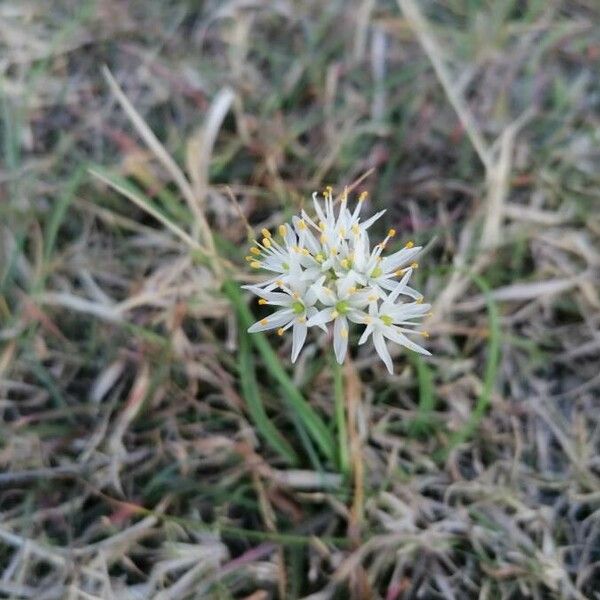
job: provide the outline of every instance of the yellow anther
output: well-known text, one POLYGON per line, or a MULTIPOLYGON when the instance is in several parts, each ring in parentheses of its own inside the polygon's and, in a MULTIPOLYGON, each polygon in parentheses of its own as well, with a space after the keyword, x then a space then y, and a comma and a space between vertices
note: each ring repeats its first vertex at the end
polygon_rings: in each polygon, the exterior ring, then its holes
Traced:
POLYGON ((341 227, 340 230, 340 235, 343 237, 347 236, 346 235, 346 229, 343 227, 341 227))
POLYGON ((324 193, 330 196, 332 195, 333 191, 333 190, 332 186, 328 185, 330 186, 326 186, 325 191, 324 193))
POLYGON ((324 235, 324 234, 320 236, 320 241, 322 244, 326 244, 328 243, 328 239, 326 235, 324 235))
POLYGON ((324 256, 320 253, 319 253, 315 256, 315 260, 319 263, 322 263, 324 260, 324 256))
POLYGON ((261 231, 263 237, 267 238, 271 238, 271 233, 265 228, 264 227, 261 231))
POLYGON ((348 188, 347 185, 344 189, 342 197, 342 203, 346 203, 348 199, 348 188))
POLYGON ((359 225, 355 223, 356 224, 352 225, 352 231, 355 235, 359 235, 360 231, 360 229, 359 225))
POLYGON ((302 315, 298 317, 297 320, 299 323, 305 323, 307 319, 305 315, 302 315))
POLYGON ((277 335, 281 336, 283 335, 285 331, 284 328, 279 328, 277 331, 277 335))
POLYGON ((429 311, 425 316, 429 317, 433 316, 434 312, 433 314, 433 311, 429 311))
POLYGON ((301 218, 298 222, 298 228, 301 230, 303 230, 307 228, 305 221, 302 219, 301 218))
POLYGON ((301 254, 305 256, 307 256, 311 253, 305 248, 302 248, 301 250, 301 254))
POLYGON ((422 304, 424 301, 424 296, 420 296, 422 297, 419 297, 416 301, 417 304, 422 304))
POLYGON ((258 300, 258 304, 260 305, 264 305, 268 304, 268 302, 267 300, 263 298, 259 298, 258 300))
POLYGON ((287 230, 286 225, 283 224, 278 226, 278 231, 281 237, 285 237, 287 230))
POLYGON ((326 227, 326 225, 323 221, 319 221, 318 226, 321 231, 324 231, 326 227))
POLYGON ((270 248, 271 247, 271 243, 270 239, 266 238, 263 238, 262 243, 266 248, 270 248))
POLYGON ((256 256, 260 255, 260 249, 254 246, 249 249, 249 251, 250 253, 256 256))
POLYGON ((368 196, 368 191, 364 191, 360 194, 358 202, 362 202, 365 201, 368 196))
POLYGON ((249 262, 251 262, 255 260, 255 257, 250 255, 246 256, 245 255, 245 260, 249 262))
POLYGON ((414 242, 412 241, 408 241, 405 245, 404 247, 407 249, 413 248, 414 246, 414 242))
POLYGON ((415 262, 413 262, 412 264, 411 262, 410 268, 414 269, 418 269, 419 267, 419 263, 415 262))
POLYGON ((251 268, 257 269, 261 268, 261 263, 258 261, 254 261, 250 263, 251 268))
POLYGON ((399 269, 394 272, 395 277, 396 276, 400 276, 405 273, 405 269, 399 269))
POLYGON ((372 302, 377 300, 378 298, 378 296, 374 294, 370 294, 367 299, 372 302))
POLYGON ((268 320, 267 318, 264 318, 260 320, 259 323, 264 326, 265 325, 267 325, 269 321, 268 320))
POLYGON ((350 262, 348 259, 344 259, 340 261, 340 265, 341 264, 343 268, 348 269, 350 268, 350 262))
POLYGON ((341 335, 344 339, 348 338, 348 330, 344 328, 344 329, 341 330, 341 335))
POLYGON ((277 282, 276 283, 279 287, 283 287, 284 285, 284 284, 283 280, 279 279, 275 281, 277 282))
POLYGON ((429 338, 430 336, 429 332, 425 331, 422 331, 421 334, 424 338, 429 338))
POLYGON ((331 317, 335 319, 336 318, 339 316, 339 312, 337 310, 333 310, 331 314, 331 317))
POLYGON ((357 292, 357 288, 354 286, 353 286, 349 288, 348 292, 351 294, 353 294, 357 292))
POLYGON ((388 231, 388 237, 394 237, 396 234, 396 230, 392 228, 388 231))

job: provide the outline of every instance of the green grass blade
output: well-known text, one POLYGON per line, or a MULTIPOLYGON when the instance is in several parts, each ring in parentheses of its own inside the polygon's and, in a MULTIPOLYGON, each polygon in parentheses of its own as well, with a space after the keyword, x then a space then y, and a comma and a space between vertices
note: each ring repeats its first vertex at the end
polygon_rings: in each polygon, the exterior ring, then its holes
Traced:
MULTIPOLYGON (((314 441, 322 452, 330 461, 334 463, 335 453, 335 445, 332 435, 320 417, 302 396, 283 368, 277 356, 267 341, 264 335, 259 332, 251 335, 252 342, 263 358, 265 366, 271 375, 280 385, 288 402, 308 431, 314 441)), ((238 315, 241 327, 248 328, 255 320, 241 294, 239 287, 235 282, 228 280, 223 284, 223 291, 232 302, 238 315)))
POLYGON ((432 432, 434 428, 433 417, 432 413, 435 407, 435 401, 433 379, 433 375, 430 368, 420 355, 410 352, 410 358, 416 369, 419 392, 419 402, 418 413, 415 419, 409 423, 408 428, 411 434, 416 435, 426 435, 432 432))
POLYGON ((240 335, 240 345, 238 362, 239 366, 239 373, 242 391, 251 418, 259 433, 270 447, 290 464, 297 465, 299 461, 298 457, 290 445, 281 434, 268 417, 260 397, 260 392, 256 380, 253 358, 250 349, 249 335, 242 329, 240 335))

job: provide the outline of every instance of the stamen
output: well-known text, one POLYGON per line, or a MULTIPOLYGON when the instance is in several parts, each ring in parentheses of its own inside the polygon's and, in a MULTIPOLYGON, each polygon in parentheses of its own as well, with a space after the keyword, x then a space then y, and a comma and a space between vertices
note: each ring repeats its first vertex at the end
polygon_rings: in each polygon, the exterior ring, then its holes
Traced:
POLYGON ((261 264, 259 261, 255 261, 250 263, 251 268, 257 269, 261 268, 261 264))
POLYGON ((388 236, 389 238, 393 238, 396 234, 396 230, 392 228, 388 231, 388 236))
POLYGON ((424 301, 424 296, 420 296, 422 297, 419 297, 416 301, 417 304, 422 304, 424 301))
POLYGON ((420 332, 423 337, 425 338, 429 338, 430 336, 429 332, 425 331, 421 331, 423 332, 420 332))
POLYGON ((260 305, 264 305, 268 304, 268 302, 267 300, 263 298, 259 298, 258 300, 258 304, 260 305))
POLYGON ((348 337, 348 330, 344 328, 344 329, 341 330, 341 334, 342 338, 347 339, 348 337))
POLYGON ((277 331, 277 335, 282 336, 283 336, 283 335, 285 331, 285 329, 283 328, 279 328, 277 331))
POLYGON ((415 262, 413 262, 412 264, 411 262, 410 268, 414 269, 418 269, 419 267, 419 263, 415 262))
POLYGON ((323 221, 319 221, 318 226, 321 231, 324 231, 326 227, 326 225, 323 221))
POLYGON ((259 323, 264 326, 265 325, 267 325, 269 321, 268 320, 267 318, 264 318, 260 320, 259 323))
POLYGON ((305 221, 302 219, 301 218, 298 222, 298 228, 301 230, 303 230, 307 228, 305 221))
POLYGON ((283 280, 279 279, 275 282, 279 287, 283 288, 284 287, 284 283, 283 280))
POLYGON ((374 294, 372 294, 368 296, 367 299, 372 302, 376 301, 378 298, 378 296, 374 294))
POLYGON ((338 317, 339 316, 339 312, 337 310, 333 310, 331 314, 332 318, 334 318, 334 319, 338 317))
POLYGON ((408 241, 405 245, 404 247, 407 249, 413 248, 414 246, 414 242, 412 241, 408 241))
POLYGON ((256 256, 260 255, 260 249, 254 246, 249 249, 249 251, 250 253, 256 256))
POLYGON ((360 203, 364 202, 368 196, 369 195, 368 191, 362 191, 360 195, 358 201, 360 203))
POLYGON ((373 320, 372 317, 368 316, 366 316, 363 321, 367 324, 371 324, 373 320))
POLYGON ((263 237, 267 238, 271 238, 271 233, 265 228, 264 227, 261 231, 263 237))
POLYGON ((351 228, 354 235, 358 236, 360 232, 360 228, 359 225, 355 223, 351 228))
POLYGON ((266 238, 263 238, 262 243, 266 248, 270 248, 271 247, 271 243, 270 239, 266 238))
POLYGON ((278 227, 278 231, 281 237, 285 237, 286 233, 287 233, 287 229, 286 225, 283 224, 278 227))

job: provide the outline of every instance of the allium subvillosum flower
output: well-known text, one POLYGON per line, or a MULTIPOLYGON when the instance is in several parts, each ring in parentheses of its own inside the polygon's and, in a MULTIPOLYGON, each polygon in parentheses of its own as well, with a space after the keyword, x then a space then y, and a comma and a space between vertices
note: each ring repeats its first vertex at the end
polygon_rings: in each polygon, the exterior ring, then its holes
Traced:
POLYGON ((418 331, 419 320, 428 313, 431 305, 423 303, 423 295, 407 285, 414 269, 419 266, 413 260, 421 249, 410 242, 394 253, 384 256, 383 251, 396 233, 392 228, 385 238, 371 249, 367 229, 386 211, 381 211, 365 221, 361 221, 361 210, 367 195, 364 191, 352 212, 348 207, 348 194, 345 190, 338 202, 334 200, 332 187, 327 187, 320 202, 318 193, 313 194, 315 217, 311 217, 303 210, 300 216, 293 217, 291 225, 279 225, 277 237, 263 228, 261 241, 256 240, 246 258, 252 268, 270 272, 271 278, 257 285, 244 286, 259 297, 258 304, 276 307, 275 311, 249 328, 249 332, 277 329, 280 336, 292 328, 292 363, 296 360, 305 342, 309 328, 316 326, 327 332, 327 324, 332 323, 334 352, 338 362, 342 363, 346 355, 350 336, 350 322, 364 326, 359 345, 372 338, 375 349, 391 374, 392 360, 386 345, 387 339, 421 354, 430 353, 410 339, 407 334, 427 335, 418 331))

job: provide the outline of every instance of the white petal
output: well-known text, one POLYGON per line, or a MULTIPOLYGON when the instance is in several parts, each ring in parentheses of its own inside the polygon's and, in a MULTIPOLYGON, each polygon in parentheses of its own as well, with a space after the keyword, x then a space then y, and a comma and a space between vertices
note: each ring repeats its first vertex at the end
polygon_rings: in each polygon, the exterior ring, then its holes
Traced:
POLYGON ((360 223, 361 228, 367 229, 387 211, 385 209, 380 211, 365 221, 360 223))
POLYGON ((337 362, 341 365, 343 363, 346 355, 348 344, 348 323, 345 317, 341 316, 336 318, 334 322, 333 334, 334 342, 334 350, 337 362))
POLYGON ((364 344, 367 340, 369 336, 373 331, 374 327, 373 325, 368 325, 363 332, 359 340, 358 344, 360 345, 364 344))
POLYGON ((386 327, 383 333, 386 337, 394 342, 403 346, 418 353, 425 355, 431 355, 431 353, 414 342, 410 340, 407 336, 403 334, 394 327, 386 327))
POLYGON ((393 374, 393 367, 392 360, 386 345, 383 335, 379 332, 375 332, 373 335, 373 340, 375 348, 378 354, 384 363, 388 370, 390 374, 393 374))
POLYGON ((293 327, 292 342, 292 351, 291 360, 293 364, 296 360, 299 353, 303 346, 306 339, 307 333, 308 328, 306 324, 302 323, 294 323, 293 327))
POLYGON ((381 265, 384 272, 394 271, 399 267, 407 263, 416 257, 418 253, 422 250, 422 247, 417 246, 412 248, 404 248, 399 251, 384 258, 381 265))
POLYGON ((409 268, 404 275, 393 291, 389 295, 386 301, 387 302, 393 303, 402 292, 406 289, 408 280, 409 280, 413 270, 409 268))
POLYGON ((265 331, 278 328, 287 323, 294 317, 292 310, 287 309, 285 310, 281 310, 274 313, 268 317, 256 323, 249 328, 247 332, 252 333, 260 331, 265 331))
POLYGON ((329 322, 333 319, 332 312, 332 308, 327 308, 318 312, 309 319, 307 323, 309 327, 317 325, 318 326, 329 322))

